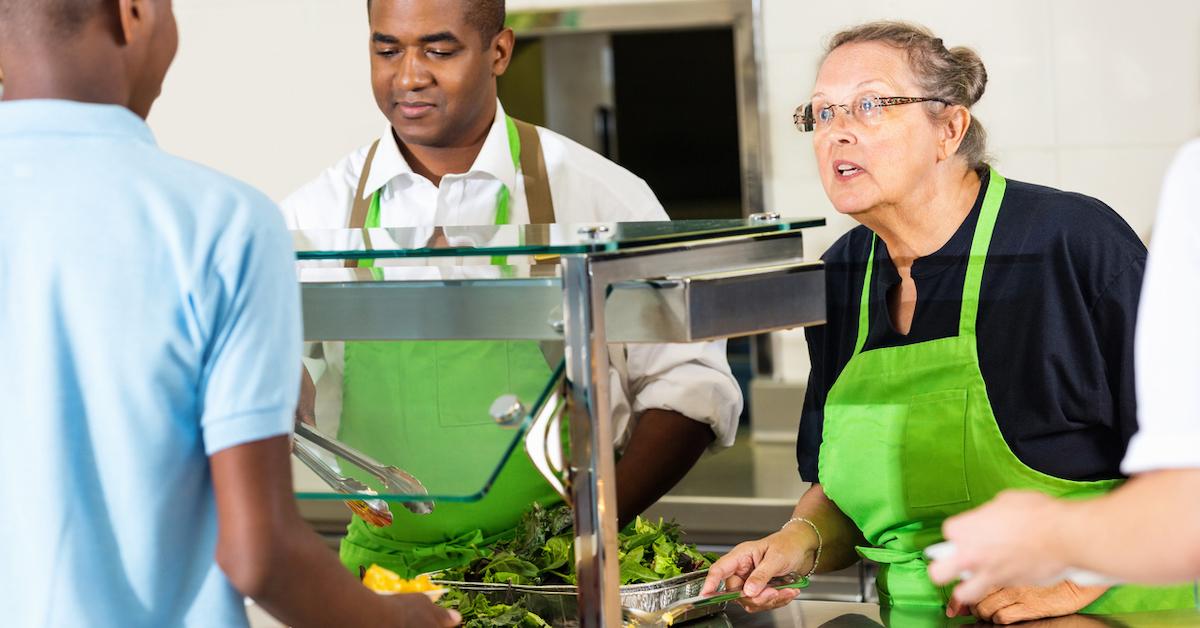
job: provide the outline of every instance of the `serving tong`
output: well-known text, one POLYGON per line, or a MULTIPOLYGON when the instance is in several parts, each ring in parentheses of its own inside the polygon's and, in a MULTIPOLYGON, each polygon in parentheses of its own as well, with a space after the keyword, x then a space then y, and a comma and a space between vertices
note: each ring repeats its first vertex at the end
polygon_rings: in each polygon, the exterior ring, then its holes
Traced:
MULTIPOLYGON (((634 628, 640 626, 670 626, 685 614, 695 609, 734 601, 743 597, 741 590, 704 596, 697 596, 680 600, 665 608, 655 611, 647 611, 623 607, 622 611, 623 627, 634 628)), ((809 584, 808 578, 775 578, 768 582, 767 587, 778 590, 806 588, 809 584)))
MULTIPOLYGON (((369 456, 321 433, 307 424, 296 423, 292 449, 297 458, 308 467, 324 482, 340 494, 373 495, 375 491, 359 480, 344 476, 321 458, 316 449, 323 450, 341 458, 368 473, 380 483, 388 494, 401 495, 428 495, 428 491, 416 477, 397 467, 380 463, 369 456)), ((346 501, 347 505, 361 516, 366 512, 363 518, 377 525, 389 525, 393 518, 387 502, 382 499, 357 499, 346 501)), ((404 508, 415 514, 422 515, 433 513, 434 508, 433 501, 403 501, 404 508)))

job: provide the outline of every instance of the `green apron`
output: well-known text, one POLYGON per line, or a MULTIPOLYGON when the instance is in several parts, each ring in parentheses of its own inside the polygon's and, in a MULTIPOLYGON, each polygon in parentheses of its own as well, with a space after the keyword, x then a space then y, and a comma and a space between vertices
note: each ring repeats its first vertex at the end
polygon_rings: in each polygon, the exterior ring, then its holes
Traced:
MULTIPOLYGON (((942 540, 941 527, 945 518, 981 505, 1005 489, 1031 489, 1061 498, 1094 497, 1116 488, 1118 481, 1078 482, 1045 475, 1023 464, 1007 446, 995 419, 977 357, 976 326, 981 284, 989 245, 1004 195, 1006 180, 993 170, 973 238, 963 292, 958 336, 914 344, 863 351, 869 328, 871 285, 875 253, 873 242, 862 293, 855 353, 828 392, 819 461, 820 478, 825 492, 860 529, 870 546, 858 548, 861 556, 881 564, 877 584, 882 604, 902 610, 945 606, 951 587, 936 587, 928 577, 923 549, 942 540)), ((1115 586, 1081 612, 1112 613, 1195 607, 1194 585, 1171 587, 1115 586)))
MULTIPOLYGON (((486 478, 499 461, 499 454, 513 437, 513 431, 500 428, 487 411, 498 396, 511 392, 527 403, 537 398, 553 374, 537 342, 467 341, 422 341, 418 342, 346 342, 340 440, 373 457, 411 472, 434 493, 445 493, 434 487, 462 487, 465 495, 480 489, 479 485, 468 488, 461 478, 486 478)), ((389 527, 374 527, 354 515, 340 549, 341 561, 352 573, 376 563, 405 577, 466 564, 476 555, 476 549, 512 534, 524 513, 536 502, 546 506, 562 501, 519 449, 507 461, 487 495, 476 503, 437 502, 431 515, 414 515, 397 502, 390 505, 395 520, 389 527)), ((521 137, 527 137, 510 117, 506 123, 515 168, 531 163, 520 158, 521 137)), ((534 189, 526 178, 531 217, 546 216, 541 198, 549 199, 548 188, 534 189)), ((508 224, 510 193, 503 185, 497 199, 496 225, 508 224)), ((380 227, 379 194, 374 192, 363 226, 380 227)), ((370 166, 370 158, 362 173, 356 200, 360 198, 370 166)), ((545 173, 539 146, 535 146, 540 168, 545 173)), ((374 265, 368 259, 359 265, 374 265)))

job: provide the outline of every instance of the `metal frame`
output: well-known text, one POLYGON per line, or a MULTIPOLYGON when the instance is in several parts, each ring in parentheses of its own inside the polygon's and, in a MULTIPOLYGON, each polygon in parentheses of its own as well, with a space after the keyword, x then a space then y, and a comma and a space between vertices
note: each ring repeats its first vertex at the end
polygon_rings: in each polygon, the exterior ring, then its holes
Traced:
POLYGON ((768 170, 769 145, 762 121, 765 117, 765 97, 762 91, 762 0, 694 0, 684 3, 677 1, 648 0, 644 2, 615 5, 600 5, 544 10, 512 11, 509 20, 518 36, 546 37, 588 33, 608 33, 671 29, 687 29, 732 26, 734 36, 735 72, 743 198, 743 214, 747 216, 764 211, 767 205, 764 175, 768 170))
POLYGON ((581 627, 617 626, 621 619, 619 584, 614 454, 612 448, 608 342, 605 332, 605 306, 611 287, 626 281, 706 269, 759 267, 773 262, 753 238, 708 241, 687 247, 661 247, 625 253, 566 256, 562 257, 567 371, 574 408, 570 418, 571 456, 570 477, 576 534, 576 569, 579 591, 578 608, 581 627))

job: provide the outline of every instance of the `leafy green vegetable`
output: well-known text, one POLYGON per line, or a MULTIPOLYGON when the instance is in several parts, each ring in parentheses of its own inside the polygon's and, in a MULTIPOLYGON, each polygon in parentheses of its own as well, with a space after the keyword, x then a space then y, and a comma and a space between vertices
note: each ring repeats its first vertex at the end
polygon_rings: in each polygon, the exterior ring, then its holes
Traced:
POLYGON ((457 610, 462 616, 464 628, 516 627, 521 628, 551 628, 549 624, 539 616, 526 609, 522 600, 510 605, 500 604, 490 604, 483 594, 469 594, 451 589, 438 603, 443 607, 457 610))
MULTIPOLYGON (((478 582, 535 585, 576 583, 571 511, 565 506, 548 510, 536 504, 523 518, 514 538, 480 549, 477 556, 466 566, 443 572, 440 579, 478 582)), ((680 530, 676 523, 660 521, 654 523, 638 517, 630 529, 621 533, 618 538, 621 585, 653 582, 708 568, 715 558, 701 554, 696 548, 679 542, 680 530)))

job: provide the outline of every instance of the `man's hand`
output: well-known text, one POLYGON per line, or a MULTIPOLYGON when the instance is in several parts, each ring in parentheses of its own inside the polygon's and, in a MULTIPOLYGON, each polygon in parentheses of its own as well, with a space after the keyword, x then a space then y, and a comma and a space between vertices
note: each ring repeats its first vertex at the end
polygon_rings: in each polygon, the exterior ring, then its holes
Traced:
POLYGON ((1063 582, 1049 587, 1014 587, 994 589, 972 607, 953 598, 947 608, 947 615, 951 617, 973 615, 982 620, 997 624, 1010 624, 1025 621, 1072 615, 1096 600, 1106 591, 1108 587, 1081 587, 1070 582, 1063 582))
POLYGON ((295 419, 297 423, 302 423, 316 428, 315 405, 315 400, 316 394, 315 385, 307 369, 303 366, 301 369, 300 392, 296 410, 295 411, 295 419))
POLYGON ((811 566, 818 542, 815 534, 808 525, 799 524, 786 526, 782 530, 762 539, 742 543, 711 565, 700 595, 715 594, 720 583, 724 582, 726 591, 742 590, 745 596, 739 603, 751 613, 781 607, 793 601, 800 592, 795 589, 781 591, 765 587, 771 578, 801 571, 802 567, 811 566))
POLYGON ((1066 504, 1042 494, 1029 491, 1007 491, 978 509, 947 519, 942 528, 947 540, 954 543, 955 551, 951 557, 934 561, 929 568, 930 577, 935 583, 944 584, 959 578, 964 572, 972 576, 955 587, 954 596, 961 604, 972 605, 997 588, 1008 585, 1045 583, 1062 574, 1068 566, 1059 555, 1055 532, 1066 504))

